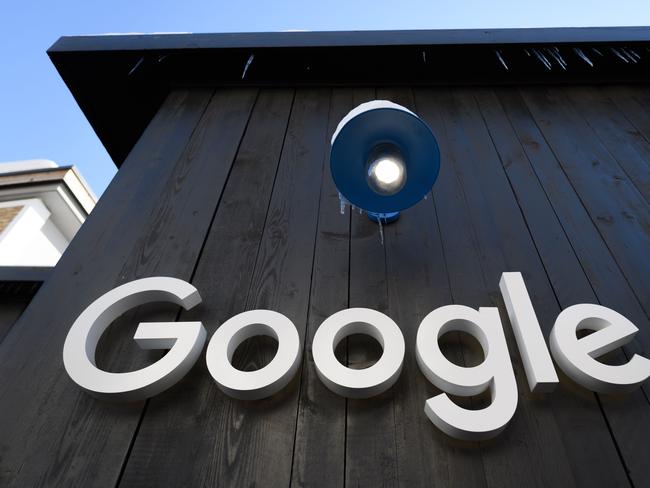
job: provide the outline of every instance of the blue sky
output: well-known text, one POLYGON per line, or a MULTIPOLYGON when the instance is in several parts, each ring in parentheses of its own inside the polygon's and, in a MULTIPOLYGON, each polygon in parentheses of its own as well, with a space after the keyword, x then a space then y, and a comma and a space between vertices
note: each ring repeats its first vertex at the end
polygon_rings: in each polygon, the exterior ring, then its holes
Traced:
POLYGON ((117 170, 44 52, 59 36, 124 32, 210 32, 273 31, 293 29, 324 30, 412 29, 516 27, 650 25, 650 0, 548 0, 535 2, 510 0, 487 1, 483 0, 423 1, 392 0, 302 1, 223 1, 115 0, 110 2, 58 0, 54 1, 2 0, 0 10, 0 161, 41 158, 78 166, 97 194, 101 194, 117 170))

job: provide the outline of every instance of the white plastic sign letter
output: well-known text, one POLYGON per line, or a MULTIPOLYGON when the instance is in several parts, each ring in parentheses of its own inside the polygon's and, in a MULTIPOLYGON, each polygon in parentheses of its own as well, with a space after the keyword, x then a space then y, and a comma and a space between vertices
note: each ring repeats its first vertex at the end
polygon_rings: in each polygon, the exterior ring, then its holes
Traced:
POLYGON ((577 383, 596 392, 607 393, 629 392, 635 389, 650 376, 650 359, 635 354, 628 363, 621 365, 606 365, 595 359, 629 342, 638 330, 636 326, 621 314, 603 306, 592 304, 579 304, 569 307, 561 312, 557 318, 550 337, 550 347, 554 358, 563 371, 577 383), (581 330, 590 330, 595 331, 583 338, 577 339, 577 332, 581 330))
POLYGON ((202 301, 197 289, 185 281, 169 277, 152 277, 133 281, 120 286, 106 293, 85 309, 72 326, 65 340, 63 358, 65 369, 72 380, 92 395, 109 400, 132 401, 141 400, 155 395, 172 386, 188 372, 197 360, 205 342, 206 332, 201 322, 144 323, 138 325, 134 338, 142 349, 170 349, 168 353, 155 363, 137 371, 122 373, 114 373, 101 370, 95 364, 96 347, 102 334, 116 318, 131 308, 150 302, 173 302, 188 310, 202 301))
POLYGON ((374 310, 363 308, 352 308, 337 312, 324 321, 317 330, 312 343, 312 352, 318 376, 330 390, 340 395, 351 398, 366 398, 380 394, 392 386, 400 375, 405 352, 405 345, 403 335, 395 322, 384 314, 374 310), (342 339, 353 334, 368 334, 379 342, 383 349, 382 355, 376 363, 368 368, 359 370, 346 367, 337 360, 334 353, 335 348, 342 339))
POLYGON ((551 392, 559 382, 553 363, 540 328, 534 309, 524 283, 521 273, 516 272, 503 273, 499 284, 517 343, 520 351, 531 392, 551 392))
POLYGON ((434 310, 424 318, 418 330, 416 345, 416 357, 421 370, 428 380, 445 392, 427 400, 425 404, 425 413, 436 426, 450 436, 464 440, 482 440, 496 436, 507 424, 515 413, 518 398, 516 382, 497 308, 490 307, 477 310, 462 305, 449 305, 434 310), (461 367, 449 361, 443 354, 439 346, 439 339, 443 334, 453 331, 460 331, 470 334, 478 340, 484 352, 485 358, 481 364, 473 367, 461 367), (479 410, 469 410, 456 405, 446 393, 462 396, 472 396, 484 391, 490 387, 492 401, 489 407, 479 410))
POLYGON ((293 323, 285 315, 269 310, 251 310, 237 315, 224 322, 213 335, 208 345, 206 356, 208 370, 220 389, 231 397, 247 400, 254 400, 271 396, 286 386, 293 377, 300 363, 301 345, 299 335, 293 323), (247 339, 259 335, 271 336, 277 340, 278 348, 275 356, 269 364, 258 370, 248 372, 239 370, 232 366, 232 358, 237 347, 247 339))

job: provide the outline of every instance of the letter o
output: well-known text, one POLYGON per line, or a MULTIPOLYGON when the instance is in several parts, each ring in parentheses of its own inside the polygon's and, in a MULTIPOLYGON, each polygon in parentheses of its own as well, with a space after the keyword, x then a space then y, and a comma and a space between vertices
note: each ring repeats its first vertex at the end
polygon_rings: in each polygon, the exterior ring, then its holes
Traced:
POLYGON ((206 354, 206 361, 209 372, 221 390, 228 395, 237 399, 254 400, 271 396, 288 384, 293 377, 299 365, 301 348, 300 337, 293 323, 285 315, 269 310, 251 310, 239 314, 229 319, 219 327, 210 340, 206 354), (231 363, 233 355, 238 346, 247 339, 259 335, 263 335, 275 338, 278 342, 278 348, 275 356, 269 364, 258 370, 247 372, 234 368, 231 363))
POLYGON ((330 390, 342 396, 353 398, 368 398, 384 392, 394 384, 400 375, 405 352, 405 344, 403 336, 397 324, 386 315, 374 310, 363 308, 352 308, 337 312, 325 320, 317 330, 312 343, 312 352, 318 376, 330 390), (347 336, 360 333, 370 335, 378 341, 383 349, 382 355, 376 363, 368 368, 359 370, 349 368, 341 364, 335 356, 334 351, 338 343, 347 336))

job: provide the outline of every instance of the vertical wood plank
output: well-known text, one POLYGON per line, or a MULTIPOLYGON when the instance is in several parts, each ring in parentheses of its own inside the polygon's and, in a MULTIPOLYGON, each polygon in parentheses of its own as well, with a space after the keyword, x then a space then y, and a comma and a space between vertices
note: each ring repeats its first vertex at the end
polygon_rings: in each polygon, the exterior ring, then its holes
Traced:
MULTIPOLYGON (((296 95, 259 251, 246 303, 246 308, 262 308, 274 310, 284 314, 292 320, 298 329, 301 339, 305 338, 318 209, 322 170, 328 151, 327 130, 330 89, 299 89, 296 95)), ((218 483, 229 486, 247 486, 253 484, 273 486, 287 486, 290 481, 293 449, 296 427, 300 375, 296 375, 293 382, 274 397, 258 402, 229 401, 228 422, 220 442, 221 462, 218 468, 218 483)))
MULTIPOLYGON (((133 274, 138 277, 148 276, 153 272, 189 279, 196 265, 196 260, 222 192, 257 93, 255 89, 242 90, 220 90, 215 93, 174 170, 174 178, 170 179, 147 225, 151 226, 151 233, 143 235, 140 239, 144 250, 132 257, 137 264, 133 274), (160 250, 154 252, 149 249, 155 242, 165 250, 169 248, 170 256, 160 250), (162 243, 168 238, 166 248, 162 243)), ((144 320, 167 321, 177 318, 178 307, 157 304, 138 308, 128 312, 118 319, 103 336, 96 353, 98 366, 111 371, 127 371, 146 366, 161 355, 158 350, 143 354, 132 338, 138 323, 144 320)))
MULTIPOLYGON (((346 399, 328 390, 318 377, 314 365, 311 346, 316 330, 325 319, 334 313, 348 307, 349 252, 350 238, 350 212, 341 215, 339 197, 329 169, 329 158, 326 156, 321 184, 318 227, 312 277, 306 340, 301 381, 301 387, 295 443, 293 450, 292 486, 329 487, 344 486, 346 411, 346 399)), ((330 139, 338 123, 353 106, 353 91, 349 89, 333 89, 329 113, 328 141, 330 139)))
MULTIPOLYGON (((572 219, 567 217, 566 206, 577 206, 573 214, 584 213, 581 219, 583 227, 592 226, 591 221, 573 193, 551 189, 547 196, 534 171, 545 173, 547 164, 533 152, 530 158, 509 123, 507 116, 495 95, 486 91, 477 95, 483 113, 525 217, 560 304, 563 308, 578 303, 602 303, 617 310, 625 310, 626 315, 640 326, 642 334, 648 330, 647 318, 609 254, 596 249, 591 253, 583 253, 581 247, 605 247, 595 229, 591 229, 592 240, 576 236, 572 219), (603 262, 592 261, 595 252, 603 262), (566 221, 569 227, 562 227, 566 221), (570 205, 571 197, 575 201, 570 205)), ((650 409, 642 390, 631 394, 617 397, 600 396, 599 403, 607 417, 614 438, 623 458, 631 480, 640 485, 650 475, 644 457, 639 455, 637 445, 650 435, 650 409)), ((521 116, 526 113, 512 111, 510 115, 514 128, 522 125, 521 116)), ((541 139, 533 139, 529 132, 524 137, 528 145, 544 143, 541 139)), ((642 343, 627 354, 637 353, 646 354, 647 346, 642 343)), ((504 100, 512 96, 512 90, 500 92, 504 100)), ((614 356, 619 363, 627 360, 623 353, 614 356)), ((555 170, 554 178, 562 177, 563 172, 555 170)), ((638 336, 637 343, 642 342, 644 338, 638 336)), ((563 382, 571 381, 564 377, 563 382)))
MULTIPOLYGON (((253 268, 246 262, 233 261, 241 266, 241 270, 233 268, 230 262, 225 269, 235 273, 241 272, 245 281, 234 280, 237 287, 234 291, 225 284, 221 287, 207 286, 215 278, 208 264, 224 257, 218 250, 223 250, 222 236, 212 233, 204 256, 213 256, 199 266, 195 283, 205 283, 206 307, 200 315, 208 321, 218 313, 222 321, 228 318, 221 315, 224 311, 238 312, 244 309, 265 308, 285 314, 292 320, 304 339, 308 304, 322 165, 325 155, 329 90, 298 90, 295 97, 269 204, 260 235, 258 206, 248 204, 246 212, 254 211, 253 226, 243 239, 252 238, 244 251, 251 261, 250 249, 255 249, 253 268), (248 247, 253 241, 259 241, 259 248, 248 247), (238 290, 240 294, 233 297, 232 292, 238 290)), ((281 486, 289 483, 298 403, 298 376, 287 388, 268 399, 252 402, 234 400, 222 393, 212 384, 208 385, 199 377, 189 384, 196 389, 200 401, 198 405, 191 399, 180 403, 172 418, 179 419, 187 415, 190 410, 199 413, 190 424, 187 445, 192 446, 188 459, 187 472, 171 473, 177 466, 173 464, 162 470, 183 484, 205 484, 223 486, 258 485, 281 486), (202 422, 213 422, 217 427, 206 429, 202 422), (195 438, 204 438, 205 444, 195 442, 195 438)), ((146 462, 162 466, 153 454, 147 452, 147 446, 155 432, 170 421, 155 420, 145 439, 141 454, 146 462)), ((135 466, 131 476, 125 477, 125 484, 154 485, 135 466)), ((260 359, 250 357, 258 352, 254 347, 244 352, 249 362, 260 364, 260 359)), ((225 209, 221 225, 229 225, 230 213, 225 209)), ((257 198, 254 188, 247 187, 247 199, 257 198)), ((242 198, 240 185, 233 197, 242 198)), ((262 118, 269 125, 278 121, 262 118)), ((256 147, 254 152, 258 153, 266 148, 256 147)), ((252 141, 260 141, 258 134, 252 141)), ((238 251, 230 247, 230 254, 238 251)), ((161 403, 161 409, 169 408, 161 403)))
MULTIPOLYGON (((397 486, 399 482, 398 478, 394 402, 394 389, 390 388, 387 392, 369 399, 347 399, 346 472, 346 486, 397 486)), ((385 249, 381 242, 378 226, 356 209, 349 209, 352 213, 350 252, 350 307, 366 307, 388 314, 387 277, 385 263, 385 249)), ((347 359, 349 368, 367 368, 372 362, 375 347, 374 340, 366 336, 349 337, 347 359)), ((354 106, 375 99, 375 89, 356 89, 354 95, 354 106)))
POLYGON ((650 315, 650 303, 639 300, 632 283, 627 280, 583 203, 571 184, 529 111, 524 101, 517 90, 499 90, 498 97, 531 165, 565 230, 577 255, 584 264, 584 269, 603 304, 617 305, 628 313, 632 319, 640 323, 650 315), (646 316, 638 311, 639 304, 646 316))
POLYGON ((627 179, 609 153, 592 136, 585 124, 562 96, 558 89, 521 89, 524 100, 539 128, 572 185, 642 303, 650 303, 650 261, 647 257, 650 246, 650 207, 627 179))
MULTIPOLYGON (((420 322, 430 311, 453 302, 434 200, 430 193, 427 199, 404 211, 399 220, 385 227, 385 247, 387 267, 387 283, 390 315, 398 324, 405 338, 407 349, 401 378, 394 388, 395 416, 395 427, 397 434, 397 461, 400 485, 408 486, 461 486, 472 487, 485 486, 486 482, 479 443, 463 443, 455 441, 439 431, 424 414, 425 400, 440 393, 422 374, 417 364, 414 348, 420 322)), ((377 98, 390 100, 419 113, 411 89, 380 89, 377 98)), ((451 347, 446 347, 446 354, 453 354, 462 365, 465 360, 457 335, 451 347)), ((441 172, 449 172, 449 166, 443 155, 441 172)), ((432 193, 437 194, 439 183, 435 183, 432 193)))
MULTIPOLYGON (((9 384, 3 380, 2 409, 14 423, 2 426, 2 442, 12 446, 2 458, 3 484, 11 486, 66 485, 114 485, 117 479, 142 411, 143 404, 118 405, 97 401, 83 392, 67 378, 61 364, 61 348, 68 328, 75 316, 101 293, 122 282, 154 274, 167 274, 189 278, 209 223, 220 194, 219 181, 212 178, 231 163, 226 152, 214 154, 206 161, 205 152, 215 146, 201 139, 200 126, 216 118, 230 124, 222 149, 238 144, 237 127, 243 130, 255 92, 240 92, 231 98, 215 99, 206 112, 211 93, 205 91, 173 92, 134 149, 114 182, 71 244, 54 272, 21 320, 24 325, 1 345, 2 367, 0 374, 27 375, 29 381, 9 384), (19 347, 39 352, 27 361, 15 357, 19 347), (196 186, 181 185, 184 178, 197 179, 194 171, 202 175, 196 186), (34 344, 33 333, 40 334, 41 339, 34 344)), ((163 314, 172 319, 177 312, 169 310, 163 314)), ((114 344, 118 357, 122 344, 114 344)))
MULTIPOLYGON (((648 204, 648 139, 643 129, 648 114, 639 89, 562 88, 418 90, 397 89, 334 89, 282 89, 176 91, 168 98, 43 289, 5 340, 0 329, 0 486, 172 486, 348 486, 574 486, 643 486, 650 472, 642 447, 650 434, 650 409, 647 390, 623 397, 595 396, 563 378, 556 394, 531 395, 497 285, 502 271, 522 271, 546 337, 560 308, 579 302, 598 302, 624 313, 642 329, 624 353, 650 355, 650 263, 650 208, 648 204), (230 399, 216 388, 202 360, 179 385, 147 402, 119 406, 93 400, 68 379, 61 364, 62 345, 71 321, 98 295, 125 281, 158 273, 191 280, 205 299, 200 308, 180 314, 180 320, 203 320, 209 331, 244 309, 268 308, 288 315, 306 343, 301 371, 287 388, 267 400, 247 402, 230 399), (518 413, 502 435, 485 443, 459 443, 436 430, 423 413, 424 401, 439 392, 419 373, 413 349, 419 321, 432 309, 452 302, 476 307, 488 305, 500 307, 520 393, 518 413), (337 192, 328 171, 329 138, 340 119, 355 105, 374 98, 387 98, 415 110, 431 125, 442 147, 442 170, 432 196, 404 212, 400 221, 385 227, 382 245, 378 227, 356 211, 340 216, 337 192), (408 343, 403 374, 391 391, 368 400, 346 400, 328 391, 316 376, 310 349, 315 330, 326 317, 347 306, 365 306, 384 312, 398 323, 408 343)), ((101 340, 98 364, 113 371, 131 370, 155 360, 162 352, 143 354, 133 347, 132 333, 139 320, 172 320, 179 317, 177 307, 139 307, 117 320, 101 340)), ((349 339, 346 360, 351 367, 365 367, 372 361, 373 340, 349 339)), ((271 358, 254 340, 237 353, 255 367, 271 358)), ((449 351, 459 362, 476 362, 476 354, 453 343, 449 351)), ((477 397, 462 404, 475 408, 487 400, 477 397)))
POLYGON ((103 254, 106 258, 116 249, 118 257, 127 255, 139 238, 138 232, 124 233, 120 241, 110 239, 111 233, 123 229, 130 223, 144 225, 154 205, 153 199, 161 192, 170 173, 208 102, 209 94, 175 92, 167 99, 92 213, 69 246, 51 277, 17 324, 18 328, 0 346, 0 381, 2 412, 2 434, 1 483, 6 486, 34 486, 74 478, 84 480, 83 475, 74 476, 70 471, 73 463, 93 463, 95 481, 111 484, 115 481, 131 435, 139 418, 141 404, 118 410, 91 399, 66 377, 61 360, 63 342, 68 328, 76 316, 95 298, 120 280, 120 267, 106 259, 96 259, 103 254), (97 432, 98 425, 92 435, 107 452, 87 448, 90 444, 83 432, 94 429, 92 419, 113 416, 112 432, 97 432), (146 182, 146 175, 158 162, 160 174, 146 182), (76 450, 73 441, 78 443, 82 450, 76 450), (45 410, 49 415, 38 415, 45 410))
POLYGON ((577 111, 592 130, 594 135, 612 156, 623 170, 627 177, 647 202, 650 202, 650 144, 643 138, 629 121, 619 111, 614 102, 593 87, 566 87, 563 91, 577 111))
MULTIPOLYGON (((423 92, 423 104, 433 111, 437 106, 442 115, 444 127, 436 129, 445 135, 441 143, 447 145, 455 177, 448 180, 449 185, 461 184, 462 201, 441 200, 436 193, 436 204, 439 209, 442 235, 449 267, 462 266, 461 261, 474 259, 477 276, 452 276, 452 292, 454 299, 474 307, 485 305, 485 297, 490 297, 491 304, 500 308, 502 317, 507 319, 498 287, 500 274, 504 271, 521 271, 524 276, 546 335, 559 309, 532 241, 475 103, 466 90, 454 90, 446 93, 423 92), (458 254, 456 240, 447 240, 447 235, 453 235, 459 213, 468 213, 470 228, 463 228, 455 239, 471 239, 474 252, 458 254)), ((585 399, 574 395, 560 387, 554 394, 541 398, 530 394, 512 332, 504 319, 506 334, 518 383, 520 399, 518 410, 507 429, 483 448, 483 459, 489 484, 495 486, 518 485, 522 483, 565 486, 589 482, 602 485, 627 481, 601 414, 593 397, 585 399), (598 442, 599 449, 587 449, 583 444, 587 435, 594 436, 592 442, 598 442), (596 476, 591 464, 596 457, 600 460, 598 468, 608 480, 596 476), (603 446, 608 448, 607 453, 602 452, 603 446), (590 464, 590 469, 580 468, 590 464)))
MULTIPOLYGON (((455 302, 475 308, 488 305, 499 306, 498 283, 500 272, 511 269, 505 265, 505 250, 500 248, 495 228, 494 206, 503 206, 503 202, 495 202, 477 186, 488 183, 478 173, 477 165, 486 165, 485 159, 491 157, 485 147, 476 147, 467 116, 458 94, 452 91, 434 91, 416 90, 416 103, 420 114, 437 135, 446 171, 442 171, 433 193, 439 217, 442 240, 450 274, 451 293, 455 302), (493 270, 487 260, 495 261, 493 270)), ((552 473, 544 473, 539 465, 549 455, 538 457, 546 441, 557 449, 558 443, 557 429, 549 413, 540 408, 542 429, 529 427, 535 412, 530 412, 530 406, 522 405, 523 389, 527 387, 525 381, 521 381, 521 364, 513 350, 513 342, 510 337, 508 343, 516 372, 520 394, 520 402, 515 416, 504 432, 490 442, 482 443, 482 449, 475 454, 482 455, 488 486, 511 486, 517 483, 534 484, 537 477, 543 483, 561 482, 567 487, 574 483, 565 462, 560 462, 552 473)), ((483 399, 478 399, 476 407, 483 407, 483 399)))
MULTIPOLYGON (((201 320, 209 332, 234 315, 244 310, 248 292, 282 149, 293 98, 293 90, 262 90, 254 108, 202 253, 192 282, 199 290, 203 299, 202 305, 195 310, 181 313, 181 320, 201 320)), ((226 442, 230 405, 223 393, 217 388, 207 370, 203 357, 197 365, 183 380, 181 385, 152 399, 140 429, 122 479, 122 486, 195 486, 219 484, 219 469, 226 454, 221 450, 226 442)))
POLYGON ((649 98, 647 95, 648 89, 648 85, 634 86, 605 86, 601 88, 602 93, 609 97, 621 110, 636 129, 636 135, 641 136, 648 142, 650 142, 650 119, 649 98))

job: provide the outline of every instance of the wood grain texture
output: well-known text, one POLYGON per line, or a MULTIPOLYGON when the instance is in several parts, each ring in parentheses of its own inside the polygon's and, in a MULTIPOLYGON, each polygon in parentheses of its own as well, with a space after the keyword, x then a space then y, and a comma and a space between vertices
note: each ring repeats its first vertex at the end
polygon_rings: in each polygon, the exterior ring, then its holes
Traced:
POLYGON ((127 233, 123 229, 119 240, 114 232, 131 225, 145 226, 158 196, 208 102, 209 93, 177 93, 170 96, 128 158, 123 171, 117 175, 105 193, 105 199, 100 202, 68 248, 53 274, 17 325, 16 333, 9 336, 0 346, 1 410, 6 413, 2 418, 2 467, 0 478, 4 486, 31 486, 69 482, 74 479, 81 484, 85 478, 106 485, 114 484, 128 447, 128 441, 139 419, 141 404, 118 409, 112 406, 94 401, 68 379, 63 369, 61 358, 62 345, 68 328, 74 319, 90 301, 119 282, 122 263, 141 235, 137 232, 127 233), (71 472, 75 463, 83 471, 92 468, 92 476, 71 472), (116 251, 116 261, 98 258, 109 251, 116 251), (151 176, 157 162, 159 167, 159 179, 151 176), (103 449, 89 449, 90 438, 103 449), (112 416, 110 428, 101 418, 112 416), (42 411, 50 412, 48 416, 38 415, 42 411))
MULTIPOLYGON (((414 350, 418 328, 422 319, 434 309, 453 302, 436 206, 430 192, 427 198, 403 213, 403 218, 385 228, 385 243, 389 315, 398 323, 406 341, 407 349, 401 378, 393 389, 395 408, 395 424, 397 443, 397 463, 400 484, 408 486, 456 486, 471 487, 486 486, 486 480, 479 443, 460 443, 431 428, 432 424, 423 412, 425 400, 440 393, 421 373, 417 364, 414 350)), ((378 98, 390 100, 419 113, 412 89, 378 89, 378 98)), ((459 334, 455 334, 452 344, 444 344, 446 354, 462 365, 467 361, 481 362, 461 343, 459 334)), ((461 401, 462 405, 471 408, 471 401, 461 401)), ((438 182, 432 190, 435 195, 438 190, 438 182)))
POLYGON ((648 142, 650 142, 650 97, 647 95, 650 90, 647 84, 638 86, 623 85, 615 86, 607 86, 601 87, 601 91, 604 95, 609 97, 621 110, 630 123, 636 128, 636 135, 643 137, 648 142))
MULTIPOLYGON (((436 201, 449 268, 462 267, 461 262, 471 258, 472 252, 457 253, 457 240, 446 241, 451 236, 459 214, 467 211, 470 226, 461 228, 459 239, 469 239, 473 244, 474 262, 470 271, 477 275, 471 279, 468 275, 451 278, 453 299, 473 307, 485 305, 487 300, 500 308, 502 317, 507 318, 498 288, 499 275, 504 271, 521 271, 524 277, 546 337, 559 308, 531 238, 484 123, 471 94, 466 90, 452 90, 444 93, 429 92, 422 104, 429 104, 441 111, 444 127, 431 120, 434 131, 441 134, 441 144, 447 147, 451 168, 446 181, 441 181, 441 186, 461 185, 462 200, 440 199, 436 190, 436 201)), ((541 398, 530 394, 511 329, 505 326, 506 334, 518 383, 520 401, 517 412, 507 429, 492 442, 484 443, 483 460, 489 485, 502 486, 526 484, 547 486, 592 483, 603 486, 628 482, 595 399, 582 398, 569 392, 562 386, 553 394, 541 398), (590 450, 583 445, 588 434, 600 448, 590 450), (597 466, 591 464, 594 458, 601 458, 597 466), (580 417, 582 426, 575 422, 580 417)))
MULTIPOLYGON (((157 213, 150 217, 151 232, 140 237, 143 248, 140 254, 132 257, 143 270, 136 269, 136 277, 149 276, 153 273, 175 276, 189 280, 193 272, 215 209, 218 203, 256 96, 257 90, 241 90, 217 91, 212 98, 193 134, 158 202, 157 213), (151 243, 168 241, 170 256, 158 249, 150 249, 151 243)), ((178 308, 171 306, 167 311, 152 317, 149 310, 162 308, 157 306, 137 308, 127 313, 108 329, 99 345, 97 352, 97 362, 100 367, 115 371, 126 371, 143 366, 160 356, 160 352, 153 351, 147 355, 138 354, 139 348, 132 339, 137 324, 145 317, 149 320, 172 320, 178 316, 178 308), (115 353, 115 343, 123 345, 119 355, 115 353)))
MULTIPOLYGON (((199 316, 209 324, 221 323, 231 316, 246 309, 265 308, 279 311, 292 319, 304 338, 318 206, 318 194, 324 155, 330 90, 298 91, 291 109, 291 92, 271 90, 262 94, 224 199, 219 208, 194 280, 204 293, 205 305, 199 316)), ((276 486, 289 483, 296 423, 299 378, 295 379, 287 388, 272 398, 255 402, 247 402, 231 399, 218 390, 202 364, 202 370, 191 375, 188 387, 191 394, 161 399, 143 424, 142 437, 136 440, 133 464, 128 466, 122 485, 157 486, 161 483, 178 486, 197 485, 235 486, 255 484, 276 486), (169 452, 169 443, 176 439, 186 439, 178 445, 178 451, 169 452), (180 455, 186 464, 180 470, 173 459, 180 455), (157 474, 152 478, 145 474, 150 470, 157 474)), ((252 348, 245 352, 249 362, 259 364, 264 358, 254 357, 259 350, 252 348)))
POLYGON ((650 207, 627 177, 613 158, 593 135, 580 115, 573 109, 560 91, 555 89, 540 88, 526 90, 521 92, 536 123, 567 176, 575 192, 581 200, 622 270, 641 302, 650 304, 650 261, 647 257, 650 246, 650 207))
MULTIPOLYGON (((297 90, 259 249, 246 302, 246 308, 265 308, 281 312, 295 323, 302 340, 305 338, 316 232, 322 171, 329 150, 327 138, 327 116, 330 100, 330 89, 297 90)), ((223 459, 218 471, 219 483, 233 486, 289 486, 297 417, 300 375, 296 375, 293 382, 284 390, 271 398, 258 402, 228 401, 227 426, 218 445, 222 450, 223 459)))
MULTIPOLYGON (((575 191, 552 150, 548 144, 517 90, 499 90, 497 94, 506 114, 537 177, 571 243, 573 249, 583 264, 583 268, 602 303, 609 306, 619 305, 636 323, 644 323, 650 313, 650 303, 639 300, 632 283, 627 280, 613 254, 603 239, 597 226, 575 191)), ((561 290, 555 290, 561 300, 566 300, 561 290)), ((648 333, 645 327, 639 333, 644 335, 648 333)), ((638 292, 643 296, 643 289, 638 292)))
MULTIPOLYGON (((279 161, 293 98, 293 90, 262 90, 254 108, 197 267, 192 283, 199 289, 204 301, 196 311, 184 312, 180 317, 184 320, 201 320, 210 334, 221 323, 244 309, 279 161)), ((182 387, 171 390, 151 400, 121 481, 121 486, 198 486, 219 484, 218 470, 228 453, 215 448, 223 445, 228 424, 229 403, 210 377, 203 358, 183 381, 182 387)))
MULTIPOLYGON (((397 461, 397 433, 395 427, 395 393, 392 387, 384 393, 369 399, 348 399, 347 404, 346 456, 345 468, 346 472, 346 486, 396 486, 400 483, 397 461)), ((349 209, 352 213, 350 253, 350 307, 361 307, 370 308, 389 315, 385 249, 381 241, 379 227, 356 209, 349 209)), ((370 366, 373 361, 374 340, 366 336, 349 338, 347 360, 349 368, 364 368, 370 366)), ((375 89, 357 89, 354 94, 354 106, 376 98, 375 89)))
MULTIPOLYGON (((292 90, 263 90, 260 94, 251 116, 220 204, 218 208, 192 283, 199 289, 204 302, 196 311, 184 312, 180 317, 184 320, 202 320, 209 333, 218 325, 245 308, 247 294, 274 181, 293 97, 292 90)), ((216 468, 221 461, 213 447, 226 428, 228 404, 208 373, 202 357, 199 365, 183 380, 184 388, 170 391, 152 400, 137 437, 121 483, 124 486, 181 486, 215 484, 216 468)))
MULTIPOLYGON (((625 348, 627 356, 619 352, 616 358, 618 364, 626 361, 636 352, 647 355, 647 347, 644 342, 648 329, 647 317, 642 309, 608 253, 595 249, 592 254, 583 253, 573 245, 573 240, 580 247, 597 247, 598 243, 604 247, 591 221, 578 201, 573 201, 574 208, 569 208, 571 197, 576 198, 573 193, 551 191, 546 193, 535 172, 545 173, 545 163, 538 160, 534 151, 530 160, 515 131, 509 123, 508 116, 494 94, 486 90, 476 94, 481 109, 503 163, 504 169, 514 190, 560 305, 564 308, 577 303, 598 303, 603 296, 603 304, 618 310, 626 310, 629 316, 641 329, 633 345, 625 348), (571 221, 566 215, 568 211, 579 215, 583 228, 590 229, 597 239, 576 239, 571 221), (603 262, 594 261, 592 256, 595 252, 603 262), (562 223, 568 219, 569 228, 565 229, 562 223)), ((650 409, 643 391, 638 391, 624 397, 600 396, 599 403, 606 416, 618 448, 621 452, 629 475, 636 485, 642 485, 649 475, 647 465, 634 447, 650 435, 650 409)), ((511 109, 518 99, 513 99, 513 91, 500 90, 501 97, 511 109)), ((521 123, 520 112, 511 111, 510 115, 513 126, 519 127, 521 123)), ((563 173, 555 171, 552 175, 556 178, 564 178, 563 173)), ((530 144, 533 140, 529 133, 524 139, 530 144)))
POLYGON ((630 181, 644 198, 646 202, 650 202, 650 145, 617 108, 616 103, 595 88, 575 87, 566 87, 562 91, 592 130, 594 139, 598 140, 612 156, 630 181))
MULTIPOLYGON (((66 332, 74 317, 99 294, 122 282, 144 276, 163 274, 189 278, 193 269, 212 215, 210 208, 216 206, 220 192, 206 172, 211 166, 218 175, 220 155, 227 159, 227 154, 217 153, 205 158, 209 145, 200 138, 200 126, 226 118, 231 126, 224 146, 237 145, 236 125, 242 130, 255 95, 244 92, 227 94, 226 98, 216 97, 209 107, 210 92, 203 91, 173 92, 145 133, 102 200, 66 252, 56 270, 19 322, 19 329, 1 344, 2 375, 27 376, 32 388, 18 387, 25 382, 8 384, 3 379, 2 409, 13 422, 2 426, 2 442, 11 444, 10 455, 3 455, 3 484, 19 486, 56 485, 115 485, 141 415, 143 404, 114 405, 92 399, 68 379, 61 364, 61 349, 66 332), (36 357, 20 357, 19 352, 25 348, 37 352, 36 357), (48 417, 38 414, 44 408, 52 413, 48 417), (192 186, 182 183, 185 178, 196 183, 192 186), (47 310, 47 316, 37 314, 37 310, 47 310)), ((113 364, 127 365, 129 354, 116 339, 108 359, 113 364)), ((177 311, 164 309, 154 315, 174 318, 177 311)), ((125 333, 126 328, 116 324, 125 333)))
MULTIPOLYGON (((311 346, 315 332, 322 322, 332 314, 348 307, 348 294, 350 245, 350 211, 341 214, 338 190, 332 180, 326 153, 321 185, 317 234, 311 284, 305 348, 300 388, 298 417, 294 449, 291 486, 320 487, 344 486, 344 481, 346 414, 346 399, 329 391, 317 376, 312 355, 311 346)), ((353 101, 354 94, 352 89, 333 89, 328 118, 328 141, 339 122, 354 106, 353 101)))
MULTIPOLYGON (((636 353, 650 357, 650 208, 646 197, 648 177, 647 89, 620 87, 423 88, 287 88, 183 90, 172 92, 50 278, 0 346, 0 483, 4 486, 514 486, 644 486, 650 474, 644 447, 650 434, 648 387, 626 396, 597 396, 563 377, 556 393, 531 395, 498 286, 503 271, 522 271, 546 339, 560 309, 579 302, 601 303, 626 315, 641 329, 634 341, 607 360, 622 362, 636 353), (301 370, 287 387, 269 399, 247 402, 230 399, 216 387, 202 359, 178 385, 146 402, 122 405, 94 401, 67 378, 61 363, 61 348, 70 323, 95 297, 125 281, 151 275, 171 275, 193 282, 204 302, 189 313, 170 306, 139 307, 117 320, 100 342, 97 364, 112 371, 127 371, 155 360, 162 352, 141 353, 131 339, 138 320, 202 320, 210 333, 227 319, 247 309, 264 308, 282 312, 295 323, 305 347, 301 370), (421 319, 434 308, 451 303, 499 307, 519 390, 519 406, 512 421, 496 439, 479 443, 456 442, 436 429, 423 413, 425 400, 439 393, 420 372, 415 359, 415 339, 421 319), (431 126, 441 147, 442 170, 431 194, 382 230, 357 210, 340 215, 338 193, 329 173, 330 136, 341 118, 357 104, 377 98, 391 100, 414 110, 431 126), (311 353, 312 336, 326 317, 346 307, 369 307, 389 315, 400 327, 407 343, 403 372, 393 389, 368 400, 347 400, 329 391, 317 378, 311 353)), ((353 368, 368 367, 377 357, 375 340, 354 336, 339 347, 341 360, 353 368)), ((445 354, 459 364, 477 364, 483 355, 457 333, 444 343, 445 354)), ((236 353, 242 365, 257 369, 274 355, 261 341, 249 340, 236 353)), ((490 400, 484 395, 469 399, 453 399, 466 408, 479 408, 490 400)))

